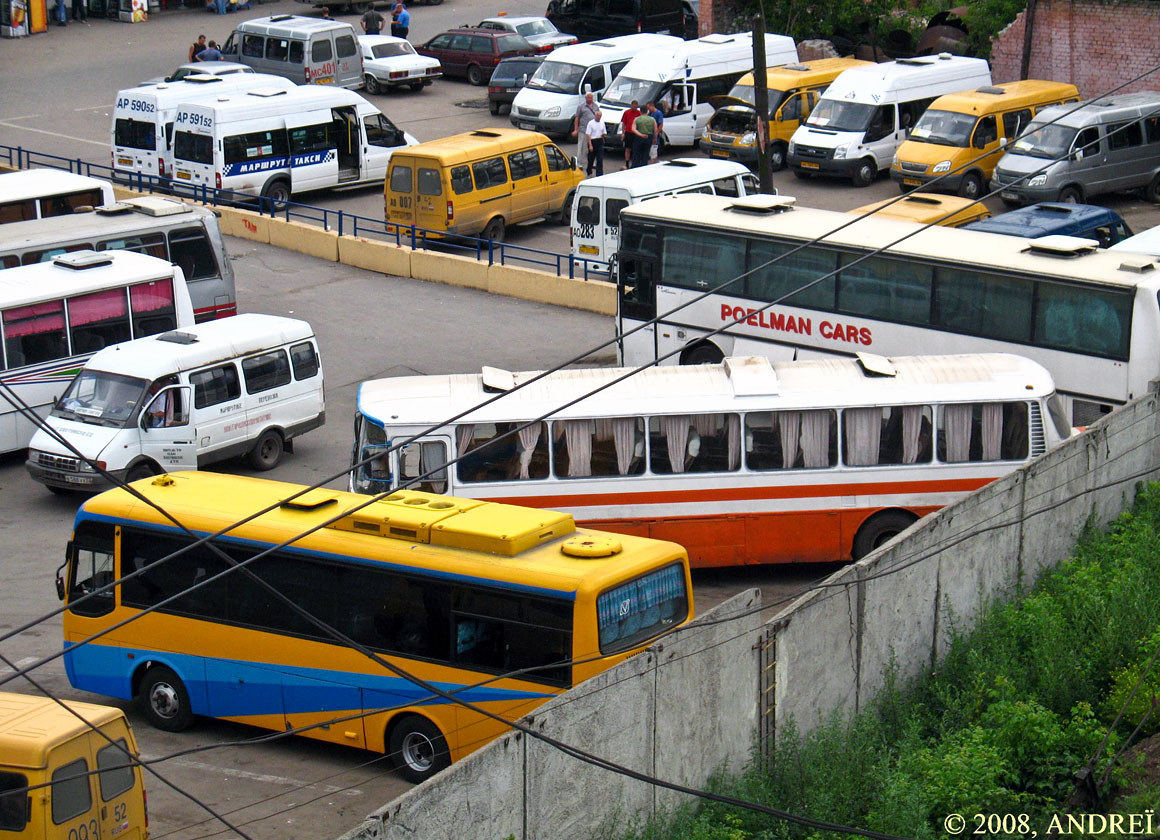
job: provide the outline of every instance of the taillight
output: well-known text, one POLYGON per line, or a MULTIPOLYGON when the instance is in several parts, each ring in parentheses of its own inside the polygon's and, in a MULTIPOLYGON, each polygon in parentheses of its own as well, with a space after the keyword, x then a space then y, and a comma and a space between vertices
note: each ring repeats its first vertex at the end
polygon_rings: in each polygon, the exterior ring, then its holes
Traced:
POLYGON ((541 53, 550 53, 553 49, 553 45, 541 45, 536 52, 541 53))
POLYGON ((448 222, 452 222, 454 218, 454 203, 449 199, 446 203, 446 213, 448 222))
POLYGON ((488 89, 489 93, 501 93, 504 89, 500 87, 489 87, 488 89))
POLYGON ((164 160, 161 156, 158 159, 158 165, 159 173, 161 177, 166 177, 166 168, 164 160))
POLYGON ((222 189, 222 180, 220 172, 215 172, 215 185, 218 190, 222 189))
POLYGON ((641 33, 643 30, 642 23, 638 22, 637 27, 637 33, 641 33))

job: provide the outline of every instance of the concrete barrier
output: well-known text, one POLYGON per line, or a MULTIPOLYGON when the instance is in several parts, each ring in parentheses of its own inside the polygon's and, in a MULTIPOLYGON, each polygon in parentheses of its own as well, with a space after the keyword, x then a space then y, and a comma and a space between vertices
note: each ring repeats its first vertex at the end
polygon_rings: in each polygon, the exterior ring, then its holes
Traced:
POLYGON ((340 236, 338 240, 338 261, 346 265, 396 276, 411 277, 411 249, 391 243, 350 236, 340 236))
POLYGON ((233 208, 219 208, 220 213, 219 222, 223 234, 266 244, 270 244, 270 225, 273 220, 257 213, 233 208))
POLYGON ((470 258, 435 253, 427 251, 415 250, 410 255, 411 278, 488 291, 488 267, 486 263, 470 258))
POLYGON ((271 219, 268 223, 269 244, 333 262, 338 262, 338 235, 336 231, 324 229, 292 220, 271 219))
POLYGON ((603 281, 567 278, 528 268, 506 265, 491 265, 487 274, 487 288, 489 292, 555 305, 586 310, 608 315, 615 315, 617 308, 616 285, 603 281))

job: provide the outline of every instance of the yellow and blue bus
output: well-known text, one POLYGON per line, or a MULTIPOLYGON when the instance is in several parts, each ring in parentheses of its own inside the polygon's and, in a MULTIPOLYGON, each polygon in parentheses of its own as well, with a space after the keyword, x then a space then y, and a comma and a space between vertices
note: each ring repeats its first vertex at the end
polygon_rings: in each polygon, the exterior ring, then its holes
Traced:
MULTIPOLYGON (((336 490, 306 490, 299 485, 190 470, 139 481, 133 487, 200 538, 272 507, 212 542, 238 563, 291 540, 296 541, 247 563, 246 568, 311 615, 413 676, 509 721, 517 719, 566 689, 644 649, 658 637, 694 618, 687 554, 675 543, 578 529, 568 514, 403 490, 367 505, 367 497, 336 490)), ((237 568, 227 574, 226 561, 123 488, 98 495, 82 504, 57 584, 68 605, 63 620, 66 670, 73 687, 136 702, 151 724, 171 732, 188 727, 196 715, 216 717, 390 754, 406 779, 418 782, 505 732, 507 725, 424 689, 322 631, 237 568)))

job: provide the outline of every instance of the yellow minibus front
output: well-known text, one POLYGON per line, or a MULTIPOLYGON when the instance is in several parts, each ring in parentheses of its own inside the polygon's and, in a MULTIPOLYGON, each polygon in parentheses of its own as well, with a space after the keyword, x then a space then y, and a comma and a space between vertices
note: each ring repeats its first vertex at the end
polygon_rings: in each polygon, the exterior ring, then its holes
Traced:
POLYGON ((121 840, 148 840, 148 823, 142 771, 135 763, 139 751, 124 713, 119 708, 66 700, 67 709, 51 698, 0 692, 0 837, 24 840, 75 840, 79 838, 117 838, 121 840))
POLYGON ((1073 84, 1036 80, 1021 80, 941 96, 924 112, 895 154, 890 171, 891 177, 904 192, 917 187, 924 187, 973 199, 981 197, 1005 148, 1024 131, 1034 115, 1043 107, 1079 100, 1078 89, 1073 84))

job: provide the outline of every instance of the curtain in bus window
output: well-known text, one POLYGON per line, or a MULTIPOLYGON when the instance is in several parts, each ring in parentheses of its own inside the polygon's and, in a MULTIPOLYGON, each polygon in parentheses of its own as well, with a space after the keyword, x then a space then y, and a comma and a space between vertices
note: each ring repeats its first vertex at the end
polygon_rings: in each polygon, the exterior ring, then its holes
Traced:
POLYGON ((833 276, 815 283, 818 279, 832 273, 837 266, 837 252, 816 248, 805 248, 785 257, 796 245, 765 241, 752 242, 748 266, 751 270, 761 265, 745 280, 747 296, 764 302, 781 301, 787 305, 828 310, 833 310, 836 280, 833 276), (812 283, 809 288, 797 293, 792 293, 812 283))
POLYGON ((474 424, 461 424, 456 427, 456 435, 457 453, 461 456, 469 450, 474 434, 474 424))
POLYGON ((1001 446, 1003 434, 1003 405, 998 403, 987 403, 982 405, 982 460, 986 461, 999 460, 1001 456, 1001 446))
POLYGON ((172 280, 164 279, 136 285, 130 287, 130 305, 133 318, 133 336, 137 338, 170 330, 176 328, 176 310, 172 280))
MULTIPOLYGON (((930 319, 931 289, 931 269, 919 263, 875 257, 871 257, 841 268, 838 286, 838 311, 891 321, 926 325, 930 319)), ((855 257, 846 257, 843 262, 848 262, 855 257)))
POLYGON ((953 463, 964 462, 969 459, 972 425, 972 404, 964 405, 948 405, 943 407, 945 446, 945 461, 953 463))
POLYGON ((564 429, 567 448, 568 467, 567 472, 568 477, 588 477, 592 475, 591 463, 592 459, 592 438, 595 431, 592 419, 564 420, 564 429))
POLYGON ((1128 337, 1130 333, 1132 294, 1107 291, 1100 289, 1045 282, 1039 282, 1037 288, 1033 343, 1049 347, 1116 359, 1126 360, 1128 356, 1128 337))
POLYGON ((727 464, 727 470, 732 471, 737 470, 740 465, 740 416, 735 414, 731 414, 726 416, 726 423, 727 435, 726 433, 728 455, 727 464))
POLYGON ((128 303, 124 288, 117 288, 68 299, 69 322, 74 354, 93 352, 109 345, 129 340, 131 336, 128 303))
POLYGON ((952 331, 1002 340, 1027 343, 1031 337, 1031 317, 1033 294, 1033 283, 957 267, 936 267, 935 272, 935 284, 933 298, 932 323, 952 331))
POLYGON ((643 439, 641 439, 639 421, 635 418, 614 418, 612 422, 613 426, 613 434, 616 452, 617 468, 619 475, 627 475, 635 458, 639 458, 643 449, 643 439))
POLYGON ((688 454, 684 466, 684 472, 709 472, 732 471, 740 465, 740 417, 732 414, 694 414, 690 418, 693 431, 686 449, 688 454))
POLYGON ((882 410, 876 406, 867 408, 848 408, 843 411, 843 420, 846 450, 845 457, 846 463, 851 466, 873 466, 878 465, 882 427, 882 410))
MULTIPOLYGON (((668 230, 663 238, 662 261, 662 274, 665 284, 694 289, 707 289, 737 277, 745 271, 745 241, 740 238, 699 231, 668 230)), ((724 290, 726 294, 741 294, 743 283, 740 281, 724 290)))
POLYGON ((64 357, 68 354, 64 325, 63 301, 56 300, 10 309, 3 312, 5 346, 9 368, 38 363, 64 357))
POLYGON ((782 469, 791 469, 796 466, 799 452, 799 443, 801 427, 801 412, 791 411, 793 412, 779 412, 774 415, 778 424, 783 455, 782 462, 782 469))
POLYGON ((802 427, 801 440, 803 463, 806 468, 823 468, 831 465, 830 451, 830 435, 833 422, 833 412, 829 410, 810 410, 801 412, 801 423, 802 427))
MULTIPOLYGON (((679 474, 685 472, 686 458, 692 445, 690 439, 690 417, 685 415, 654 417, 654 422, 665 441, 664 457, 658 447, 653 447, 652 468, 654 472, 679 474)), ((699 436, 696 448, 699 454, 699 436)))
POLYGON ((519 459, 519 479, 527 479, 531 476, 529 470, 532 457, 541 435, 541 423, 535 423, 520 429, 518 436, 520 450, 519 459))
MULTIPOLYGON (((906 406, 902 408, 903 464, 916 464, 922 451, 921 440, 921 435, 925 409, 920 406, 906 406)), ((927 447, 929 448, 930 441, 928 434, 927 447)), ((929 452, 925 460, 929 460, 929 452)))

